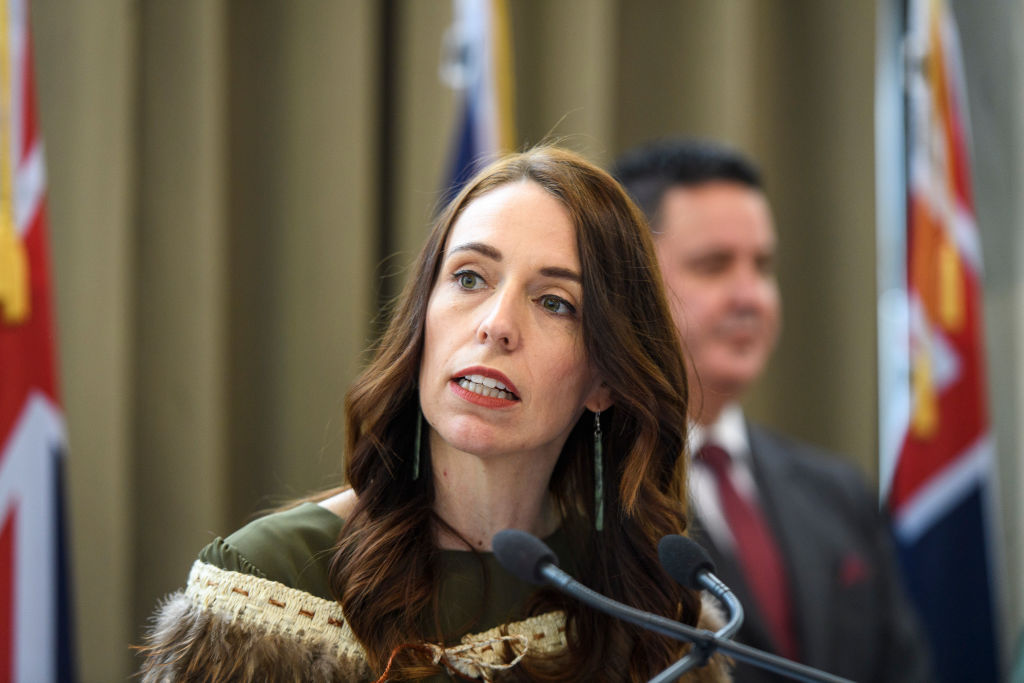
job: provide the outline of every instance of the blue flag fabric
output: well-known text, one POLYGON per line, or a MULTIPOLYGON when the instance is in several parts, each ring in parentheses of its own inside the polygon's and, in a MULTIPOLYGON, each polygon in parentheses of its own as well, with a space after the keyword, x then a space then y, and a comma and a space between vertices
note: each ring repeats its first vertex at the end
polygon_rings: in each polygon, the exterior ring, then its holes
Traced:
POLYGON ((507 5, 503 0, 453 0, 454 20, 445 37, 442 77, 459 95, 459 115, 446 183, 446 200, 454 196, 474 174, 499 155, 512 149, 514 136, 513 87, 507 5))

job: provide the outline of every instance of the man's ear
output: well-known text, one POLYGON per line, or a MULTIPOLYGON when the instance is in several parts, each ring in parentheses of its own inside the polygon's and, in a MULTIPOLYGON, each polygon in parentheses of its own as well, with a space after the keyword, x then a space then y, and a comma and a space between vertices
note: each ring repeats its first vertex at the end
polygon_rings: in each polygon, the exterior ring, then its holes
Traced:
POLYGON ((613 403, 611 388, 603 382, 600 382, 591 392, 588 396, 585 402, 585 407, 592 412, 600 412, 609 408, 613 403))

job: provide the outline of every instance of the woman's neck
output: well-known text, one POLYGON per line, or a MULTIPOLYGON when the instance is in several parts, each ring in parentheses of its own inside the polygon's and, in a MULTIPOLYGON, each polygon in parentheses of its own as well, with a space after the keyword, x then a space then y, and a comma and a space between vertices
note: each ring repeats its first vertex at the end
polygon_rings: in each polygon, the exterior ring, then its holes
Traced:
POLYGON ((444 549, 466 549, 466 540, 477 550, 490 550, 493 534, 508 528, 521 529, 543 538, 556 530, 561 521, 547 486, 557 457, 546 457, 536 454, 505 455, 491 459, 458 451, 433 438, 431 457, 435 488, 435 512, 463 538, 443 528, 439 530, 438 543, 444 549))

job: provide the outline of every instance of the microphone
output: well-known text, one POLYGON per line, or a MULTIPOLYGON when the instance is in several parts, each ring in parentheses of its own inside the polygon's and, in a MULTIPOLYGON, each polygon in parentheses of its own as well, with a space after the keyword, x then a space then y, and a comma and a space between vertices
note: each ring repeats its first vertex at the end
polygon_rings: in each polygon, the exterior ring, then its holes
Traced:
POLYGON ((638 626, 681 641, 693 643, 696 650, 705 653, 720 649, 734 658, 798 680, 831 683, 854 683, 848 680, 724 638, 708 630, 694 628, 685 624, 628 606, 602 595, 579 583, 557 566, 557 555, 543 542, 525 531, 507 529, 496 533, 492 539, 492 547, 495 557, 504 568, 519 579, 535 585, 548 584, 595 609, 638 626))
MULTIPOLYGON (((663 536, 658 545, 658 553, 663 568, 678 583, 697 592, 705 588, 726 607, 730 620, 714 634, 720 638, 731 638, 742 624, 744 617, 742 605, 726 584, 714 574, 714 564, 702 546, 686 537, 674 534, 663 536)), ((682 674, 704 663, 712 652, 695 649, 653 678, 649 683, 666 683, 677 680, 682 674)))
POLYGON ((514 529, 507 529, 496 533, 492 539, 492 547, 495 557, 504 568, 519 579, 535 585, 548 584, 595 609, 638 626, 681 641, 703 644, 709 636, 715 636, 711 632, 699 630, 672 620, 628 606, 606 597, 579 583, 557 566, 557 556, 546 544, 527 532, 514 529))
POLYGON ((715 634, 722 638, 731 638, 740 627, 744 619, 744 611, 742 605, 728 586, 715 575, 715 566, 703 547, 691 539, 680 535, 672 534, 663 537, 657 547, 662 566, 673 579, 682 585, 697 591, 705 589, 726 606, 730 620, 715 634))

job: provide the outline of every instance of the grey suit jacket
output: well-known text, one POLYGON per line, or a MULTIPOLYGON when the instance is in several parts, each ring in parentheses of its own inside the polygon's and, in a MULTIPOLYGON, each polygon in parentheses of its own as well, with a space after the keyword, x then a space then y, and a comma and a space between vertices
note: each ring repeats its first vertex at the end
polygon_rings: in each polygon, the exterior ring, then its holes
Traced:
MULTIPOLYGON (((878 509, 877 500, 856 468, 825 452, 748 424, 754 473, 763 507, 776 537, 789 577, 795 628, 801 651, 800 662, 857 681, 927 681, 931 675, 927 648, 900 581, 892 550, 888 527, 878 509)), ((736 640, 765 650, 776 651, 773 639, 734 558, 715 547, 697 519, 691 534, 708 549, 722 579, 731 586, 744 607, 747 616, 736 640)), ((785 679, 740 663, 735 670, 735 681, 781 681, 785 679)))

